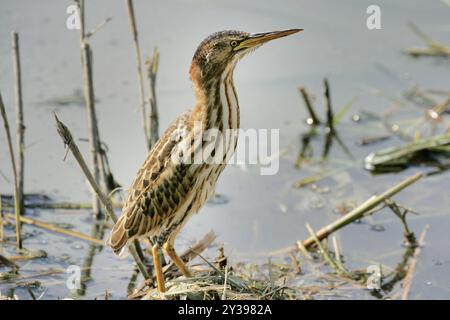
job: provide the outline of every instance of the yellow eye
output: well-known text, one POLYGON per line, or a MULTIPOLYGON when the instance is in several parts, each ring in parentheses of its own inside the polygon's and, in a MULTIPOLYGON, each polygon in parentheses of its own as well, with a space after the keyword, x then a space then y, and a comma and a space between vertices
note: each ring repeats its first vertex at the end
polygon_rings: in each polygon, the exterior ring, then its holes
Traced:
POLYGON ((230 42, 230 44, 232 47, 236 47, 238 45, 237 41, 234 40, 230 42))

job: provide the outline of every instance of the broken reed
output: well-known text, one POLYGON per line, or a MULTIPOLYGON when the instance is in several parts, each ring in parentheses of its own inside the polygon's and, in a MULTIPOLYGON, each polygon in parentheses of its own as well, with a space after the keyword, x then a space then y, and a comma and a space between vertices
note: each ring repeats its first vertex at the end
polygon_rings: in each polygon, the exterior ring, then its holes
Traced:
MULTIPOLYGON (((95 180, 86 163, 78 147, 74 141, 72 135, 70 131, 58 118, 55 113, 55 120, 57 125, 57 129, 58 133, 63 141, 64 145, 71 151, 77 162, 91 186, 102 203, 108 215, 114 223, 117 222, 117 218, 114 212, 112 203, 110 199, 106 196, 100 188, 98 184, 95 180)), ((130 252, 132 255, 141 272, 145 279, 149 279, 150 277, 147 271, 145 266, 139 257, 138 252, 142 251, 141 250, 138 241, 135 241, 134 244, 129 247, 130 252)))
POLYGON ((354 209, 345 215, 326 226, 317 231, 314 236, 311 236, 303 241, 299 240, 294 247, 290 247, 277 250, 271 252, 270 255, 277 255, 300 251, 301 252, 306 252, 306 250, 316 243, 316 238, 320 241, 326 238, 335 232, 355 221, 361 218, 366 214, 368 214, 379 205, 383 203, 407 187, 411 185, 423 177, 423 174, 419 172, 385 191, 379 195, 375 195, 371 197, 354 209))
POLYGON ((0 94, 0 109, 1 115, 3 119, 3 123, 6 134, 8 145, 9 154, 12 167, 14 182, 14 205, 16 228, 16 243, 18 248, 22 248, 21 228, 20 219, 21 212, 20 209, 20 205, 18 196, 19 192, 18 179, 15 159, 10 130, 9 124, 4 104, 2 98, 1 91, 0 94))
POLYGON ((135 51, 135 57, 137 70, 138 84, 139 95, 140 103, 139 107, 140 107, 142 119, 142 126, 144 131, 146 144, 149 151, 151 147, 151 142, 149 134, 149 130, 147 124, 147 119, 145 106, 144 84, 143 75, 141 57, 141 53, 138 36, 136 21, 134 12, 133 1, 131 0, 126 0, 128 16, 130 31, 133 39, 135 51))
POLYGON ((410 185, 414 183, 422 177, 422 173, 417 173, 393 187, 387 190, 378 196, 373 196, 344 216, 327 226, 321 229, 315 234, 315 237, 312 237, 312 236, 301 242, 301 245, 306 248, 310 247, 311 245, 315 243, 315 238, 316 236, 318 240, 322 240, 328 237, 329 235, 345 226, 354 221, 361 218, 363 215, 369 211, 393 196, 410 185))

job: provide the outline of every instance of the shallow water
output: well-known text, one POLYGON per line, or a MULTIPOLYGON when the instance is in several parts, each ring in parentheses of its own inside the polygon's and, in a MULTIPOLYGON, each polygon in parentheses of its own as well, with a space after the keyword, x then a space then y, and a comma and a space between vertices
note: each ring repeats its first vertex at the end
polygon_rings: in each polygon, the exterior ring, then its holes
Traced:
MULTIPOLYGON (((318 229, 340 216, 333 209, 344 201, 362 202, 375 192, 379 193, 416 172, 430 169, 414 167, 396 174, 372 175, 363 169, 363 158, 372 151, 402 142, 395 138, 362 148, 355 143, 363 137, 383 133, 385 129, 376 121, 352 122, 350 117, 364 109, 381 115, 393 105, 389 97, 400 97, 402 91, 418 83, 422 88, 445 89, 450 87, 450 67, 447 61, 432 59, 412 59, 400 53, 403 48, 423 44, 406 25, 411 21, 438 40, 450 44, 450 7, 439 1, 378 1, 382 14, 382 30, 368 30, 365 25, 368 1, 266 1, 251 2, 233 1, 134 1, 143 56, 147 56, 157 44, 161 55, 157 89, 161 129, 195 102, 188 76, 189 64, 196 46, 205 37, 216 30, 237 29, 256 32, 298 27, 306 29, 303 33, 268 44, 240 62, 235 72, 235 83, 240 99, 242 128, 280 129, 280 171, 274 176, 260 176, 258 166, 251 166, 244 170, 237 166, 229 166, 218 181, 217 192, 227 203, 206 205, 187 225, 180 236, 178 247, 183 248, 212 229, 216 232, 232 261, 266 259, 265 253, 292 245, 297 240, 307 237, 306 222, 318 229), (297 89, 301 84, 317 97, 318 114, 322 117, 322 78, 329 78, 335 113, 354 98, 354 104, 336 129, 356 160, 352 161, 335 142, 325 169, 333 170, 333 174, 317 184, 330 192, 322 193, 306 188, 296 189, 291 186, 299 179, 317 173, 317 167, 306 166, 299 170, 293 166, 300 147, 301 133, 308 131, 304 121, 307 115, 297 89)), ((85 181, 71 156, 63 163, 64 149, 54 127, 53 110, 69 126, 75 136, 85 139, 87 130, 85 109, 76 104, 55 106, 55 97, 70 96, 82 84, 78 32, 65 28, 66 10, 71 1, 19 1, 2 2, 0 14, 0 87, 11 121, 14 113, 13 80, 9 44, 10 30, 16 30, 20 34, 26 126, 26 193, 45 193, 57 201, 89 201, 90 197, 85 181)), ((107 17, 114 18, 91 39, 94 56, 94 77, 100 132, 108 146, 112 169, 117 180, 127 187, 145 156, 144 140, 140 123, 134 54, 124 2, 103 0, 86 4, 88 30, 107 17)), ((430 225, 425 247, 420 254, 411 292, 411 298, 450 298, 449 210, 450 206, 448 172, 425 178, 394 198, 421 214, 409 217, 410 227, 418 235, 426 224, 430 225)), ((365 269, 375 261, 393 267, 402 259, 402 228, 397 218, 386 210, 338 232, 348 266, 365 269)), ((83 265, 90 244, 25 225, 24 230, 35 235, 24 241, 25 248, 46 250, 49 258, 22 263, 21 273, 28 274, 51 267, 66 269, 70 265, 83 265)), ((115 298, 124 298, 132 268, 130 260, 119 260, 105 247, 93 260, 91 279, 82 298, 102 296, 106 288, 115 298)), ((44 221, 71 223, 78 232, 91 233, 91 219, 88 211, 44 210, 29 210, 30 215, 44 221)), ((41 279, 46 286, 44 298, 53 299, 72 295, 65 285, 67 274, 41 279)), ((0 193, 11 193, 12 183, 3 129, 0 134, 0 169, 10 181, 0 176, 0 193)), ((424 113, 419 107, 406 107, 400 114, 402 119, 416 119, 424 113)), ((323 144, 323 133, 312 140, 315 157, 320 157, 323 144)), ((30 298, 25 289, 17 289, 16 294, 23 299, 30 298)), ((369 292, 362 290, 356 297, 370 298, 369 292)), ((3 294, 12 284, 0 283, 3 294)), ((79 142, 82 151, 87 154, 87 143, 79 142)))

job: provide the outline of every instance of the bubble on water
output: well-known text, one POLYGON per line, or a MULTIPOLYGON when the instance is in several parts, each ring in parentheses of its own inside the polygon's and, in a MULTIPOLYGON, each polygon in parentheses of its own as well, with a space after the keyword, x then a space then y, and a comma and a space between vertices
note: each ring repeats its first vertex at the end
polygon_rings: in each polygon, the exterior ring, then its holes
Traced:
POLYGON ((306 122, 306 124, 310 126, 314 124, 314 120, 311 118, 307 118, 305 122, 306 122))
POLYGON ((70 247, 75 250, 79 250, 84 249, 84 246, 80 244, 75 244, 70 247))
POLYGON ((280 211, 284 213, 286 213, 288 211, 288 207, 287 206, 283 204, 279 204, 280 211))
POLYGON ((352 115, 352 121, 357 122, 358 122, 362 119, 361 118, 359 114, 356 114, 352 115))

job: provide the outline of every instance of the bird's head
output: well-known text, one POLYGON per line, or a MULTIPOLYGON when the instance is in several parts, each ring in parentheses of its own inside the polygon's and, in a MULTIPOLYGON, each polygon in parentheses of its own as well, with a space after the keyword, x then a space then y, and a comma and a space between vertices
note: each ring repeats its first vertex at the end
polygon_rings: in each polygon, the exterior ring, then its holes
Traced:
POLYGON ((237 61, 248 53, 253 51, 266 42, 293 34, 303 30, 304 29, 288 29, 290 30, 277 31, 262 33, 250 34, 246 32, 236 31, 223 31, 214 33, 201 42, 194 55, 190 71, 192 81, 198 80, 207 81, 221 75, 227 68, 233 69, 237 61))

